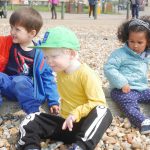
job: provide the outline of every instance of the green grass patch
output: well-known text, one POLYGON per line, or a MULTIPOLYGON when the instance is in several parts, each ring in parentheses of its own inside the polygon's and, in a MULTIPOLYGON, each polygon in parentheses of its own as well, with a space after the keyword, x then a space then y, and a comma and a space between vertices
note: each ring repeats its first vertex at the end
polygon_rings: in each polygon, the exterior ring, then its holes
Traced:
MULTIPOLYGON (((49 10, 49 6, 44 5, 46 6, 42 5, 44 6, 39 5, 35 6, 36 5, 32 6, 33 8, 39 11, 48 12, 49 10)), ((7 10, 13 10, 13 11, 21 7, 28 6, 30 5, 22 5, 12 4, 14 5, 9 4, 7 7, 7 10)))
MULTIPOLYGON (((32 7, 38 11, 45 12, 49 12, 51 8, 51 6, 47 5, 43 6, 45 5, 33 5, 32 7)), ((27 6, 29 5, 19 5, 15 4, 17 5, 13 4, 14 5, 9 4, 7 7, 7 10, 12 11, 13 11, 21 7, 27 6)), ((88 6, 83 5, 83 13, 88 13, 88 6)), ((61 4, 57 6, 56 9, 57 12, 61 12, 61 4)), ((74 8, 77 13, 77 6, 75 5, 74 7, 76 8, 74 8)), ((65 6, 65 11, 66 9, 66 4, 65 6)))
MULTIPOLYGON (((49 5, 33 5, 32 7, 38 11, 43 12, 50 12, 51 6, 49 5)), ((17 5, 13 4, 14 5, 9 4, 7 7, 7 10, 12 11, 13 11, 19 8, 25 6, 29 6, 27 5, 19 5, 15 4, 17 5)), ((83 4, 83 12, 81 13, 88 14, 89 8, 89 6, 83 4)), ((104 11, 106 12, 102 13, 102 9, 101 11, 101 15, 102 14, 118 14, 118 12, 111 11, 113 12, 109 11, 104 11)), ((57 12, 61 12, 61 4, 57 6, 56 9, 57 12)), ((70 6, 75 8, 72 8, 76 14, 77 12, 77 5, 72 6, 70 6)), ((65 6, 65 9, 64 10, 66 14, 66 4, 65 6)))

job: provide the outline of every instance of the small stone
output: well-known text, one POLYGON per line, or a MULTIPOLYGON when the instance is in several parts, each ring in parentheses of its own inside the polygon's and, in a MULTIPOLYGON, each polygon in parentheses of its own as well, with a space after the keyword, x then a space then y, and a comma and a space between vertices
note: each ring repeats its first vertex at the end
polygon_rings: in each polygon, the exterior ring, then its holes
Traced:
POLYGON ((117 137, 122 137, 126 135, 123 133, 117 133, 117 137))
POLYGON ((140 142, 139 144, 136 140, 135 142, 132 142, 131 146, 133 147, 131 148, 141 149, 142 146, 140 142))
POLYGON ((124 150, 132 150, 131 145, 132 144, 130 144, 125 141, 126 142, 122 142, 121 145, 123 149, 124 150))
POLYGON ((4 134, 3 133, 3 129, 4 128, 0 127, 0 135, 4 134))
POLYGON ((118 143, 116 143, 113 148, 113 150, 120 150, 121 148, 120 144, 118 143))
POLYGON ((127 129, 131 127, 131 123, 129 122, 125 122, 124 125, 125 128, 127 129))
POLYGON ((44 149, 48 147, 48 144, 44 142, 41 142, 41 148, 44 149))
POLYGON ((7 140, 5 139, 1 139, 0 142, 0 148, 5 147, 7 143, 7 140))
POLYGON ((14 128, 9 129, 10 134, 12 135, 16 135, 19 131, 17 128, 13 127, 14 128))
POLYGON ((105 143, 108 143, 111 144, 109 143, 114 144, 117 142, 115 138, 111 137, 107 137, 109 136, 105 137, 105 139, 103 139, 105 143))
POLYGON ((146 148, 146 150, 150 150, 150 145, 147 145, 146 148))
POLYGON ((132 134, 128 134, 126 135, 127 139, 127 142, 131 144, 133 140, 134 135, 132 134))

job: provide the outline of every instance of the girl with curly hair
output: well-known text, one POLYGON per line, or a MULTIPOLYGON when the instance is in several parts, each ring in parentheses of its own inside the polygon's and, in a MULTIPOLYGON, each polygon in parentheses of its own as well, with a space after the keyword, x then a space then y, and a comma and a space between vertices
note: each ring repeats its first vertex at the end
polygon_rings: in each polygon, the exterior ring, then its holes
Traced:
POLYGON ((119 40, 125 45, 113 51, 111 55, 104 66, 104 72, 110 84, 112 89, 111 94, 112 99, 119 105, 121 109, 133 124, 140 129, 141 133, 144 134, 150 133, 150 118, 146 117, 140 110, 139 103, 150 103, 150 89, 148 86, 148 72, 150 60, 150 16, 144 16, 139 19, 134 19, 126 22, 121 25, 118 29, 117 35, 119 40))

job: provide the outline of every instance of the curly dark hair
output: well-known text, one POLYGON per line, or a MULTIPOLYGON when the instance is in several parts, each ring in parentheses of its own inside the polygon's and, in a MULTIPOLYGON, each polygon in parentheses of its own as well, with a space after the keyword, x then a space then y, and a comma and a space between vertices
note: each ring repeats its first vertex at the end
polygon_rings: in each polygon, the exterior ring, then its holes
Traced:
POLYGON ((150 45, 150 16, 144 16, 140 17, 140 20, 144 20, 142 21, 149 23, 149 30, 143 26, 135 25, 129 27, 129 25, 132 20, 127 21, 121 24, 118 29, 117 34, 117 36, 120 42, 124 43, 127 42, 127 41, 129 37, 129 33, 132 32, 145 32, 149 43, 150 45))

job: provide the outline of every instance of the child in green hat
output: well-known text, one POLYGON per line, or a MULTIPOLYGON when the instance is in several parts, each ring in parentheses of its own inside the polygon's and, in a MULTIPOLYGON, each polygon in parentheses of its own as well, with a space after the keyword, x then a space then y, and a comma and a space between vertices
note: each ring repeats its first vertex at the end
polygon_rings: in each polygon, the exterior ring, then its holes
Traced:
POLYGON ((71 144, 68 150, 93 150, 96 146, 100 140, 106 130, 110 125, 112 121, 112 116, 110 111, 107 107, 104 94, 101 85, 100 79, 90 67, 85 64, 81 64, 78 58, 78 52, 80 48, 79 42, 76 36, 70 29, 63 27, 57 27, 50 29, 45 33, 44 38, 40 46, 35 48, 42 48, 44 52, 48 62, 50 66, 57 74, 57 80, 58 90, 61 97, 60 102, 60 116, 53 115, 44 113, 36 113, 28 115, 22 123, 20 127, 20 138, 18 142, 22 150, 40 150, 40 139, 50 138, 51 140, 62 141, 66 144, 71 144))

